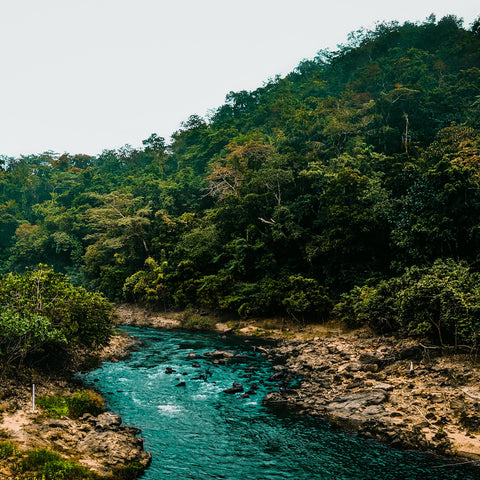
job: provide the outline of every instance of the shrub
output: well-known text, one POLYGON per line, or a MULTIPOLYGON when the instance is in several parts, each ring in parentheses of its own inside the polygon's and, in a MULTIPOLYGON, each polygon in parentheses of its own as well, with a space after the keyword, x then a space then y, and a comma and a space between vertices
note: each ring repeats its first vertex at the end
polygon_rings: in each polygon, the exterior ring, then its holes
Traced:
POLYGON ((39 472, 32 478, 44 480, 80 480, 93 479, 94 475, 86 469, 70 461, 64 459, 56 453, 45 449, 39 449, 28 452, 27 456, 19 462, 18 468, 21 473, 28 472, 39 472))
POLYGON ((66 397, 60 396, 51 396, 49 397, 38 397, 36 400, 36 404, 42 409, 47 411, 50 416, 61 417, 68 416, 68 409, 66 401, 66 397))
POLYGON ((133 480, 139 478, 143 474, 145 469, 140 464, 135 462, 131 462, 121 467, 115 467, 113 470, 113 478, 120 480, 133 480))
POLYGON ((393 278, 388 281, 379 282, 376 286, 372 286, 354 287, 351 291, 346 293, 341 296, 341 301, 333 308, 333 314, 339 317, 350 327, 357 327, 363 325, 368 325, 378 333, 388 333, 396 330, 400 328, 399 315, 398 294, 401 289, 401 281, 397 278, 393 278))
POLYGON ((0 442, 0 459, 5 459, 16 455, 17 453, 16 445, 11 442, 7 441, 8 442, 0 442))
POLYGON ((208 331, 213 329, 215 324, 215 320, 207 316, 199 316, 195 314, 190 310, 186 310, 183 315, 181 319, 181 323, 182 327, 189 329, 200 330, 204 330, 208 331))
POLYGON ((67 398, 67 403, 70 417, 77 418, 85 413, 89 413, 95 416, 100 414, 104 410, 105 404, 103 398, 97 393, 90 390, 83 390, 74 393, 74 394, 67 398))
POLYGON ((231 279, 223 275, 207 275, 197 280, 196 285, 197 283, 196 297, 197 301, 203 306, 213 308, 217 308, 223 299, 232 288, 232 283, 231 279))
POLYGON ((318 284, 315 279, 303 277, 299 275, 288 276, 287 283, 287 292, 281 304, 285 307, 287 313, 294 319, 303 321, 307 318, 318 318, 325 320, 330 314, 333 304, 327 293, 326 288, 318 284))
POLYGON ((37 405, 48 412, 51 415, 57 417, 67 416, 71 418, 77 418, 86 413, 89 413, 96 416, 102 412, 105 406, 103 398, 98 394, 90 390, 81 390, 69 396, 61 396, 39 397, 37 400, 37 405))
POLYGON ((294 320, 303 322, 313 320, 325 320, 331 312, 333 304, 327 293, 326 288, 322 286, 314 279, 297 275, 281 276, 275 279, 267 277, 257 284, 242 284, 242 288, 238 289, 237 297, 229 297, 236 300, 239 305, 238 313, 245 316, 254 315, 281 315, 286 314, 294 320), (243 298, 239 296, 243 293, 243 298))
POLYGON ((28 452, 27 456, 21 461, 19 465, 21 470, 24 471, 36 470, 46 464, 51 462, 58 461, 62 459, 58 454, 46 449, 39 449, 28 452))
POLYGON ((54 327, 49 319, 43 316, 27 311, 20 313, 7 308, 0 311, 0 350, 4 367, 14 364, 22 364, 27 356, 35 353, 49 344, 66 344, 66 339, 62 333, 54 327))
POLYGON ((383 281, 374 286, 355 287, 350 293, 343 296, 341 301, 335 306, 334 313, 349 323, 357 325, 368 324, 376 331, 383 332, 401 329, 410 335, 427 337, 440 345, 448 344, 456 346, 463 344, 477 346, 480 332, 480 274, 471 271, 467 265, 449 260, 438 260, 429 267, 411 267, 400 277, 395 277, 387 281, 383 281))
POLYGON ((0 358, 4 366, 20 364, 33 356, 41 354, 43 359, 55 358, 62 346, 73 350, 79 347, 88 348, 107 343, 112 333, 113 306, 97 293, 91 293, 82 288, 74 288, 64 275, 55 273, 50 268, 40 265, 36 270, 28 271, 22 275, 11 273, 0 277, 0 358))

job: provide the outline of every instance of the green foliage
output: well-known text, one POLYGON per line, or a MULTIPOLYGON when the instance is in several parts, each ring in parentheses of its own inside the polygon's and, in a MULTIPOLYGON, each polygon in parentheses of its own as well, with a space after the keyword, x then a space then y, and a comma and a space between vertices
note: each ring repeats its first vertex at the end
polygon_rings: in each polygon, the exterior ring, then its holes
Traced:
POLYGON ((161 304, 165 304, 168 299, 169 295, 165 285, 165 270, 168 264, 165 260, 159 264, 152 257, 148 257, 145 262, 146 270, 138 271, 126 279, 123 288, 123 294, 127 300, 150 305, 161 304))
POLYGON ((7 308, 0 312, 0 354, 3 358, 5 363, 9 365, 17 362, 21 364, 27 355, 31 354, 40 349, 47 343, 64 344, 67 342, 61 331, 57 330, 48 318, 30 312, 18 313, 7 308))
POLYGON ((68 416, 69 410, 67 404, 66 397, 60 396, 52 396, 50 397, 39 397, 36 399, 36 403, 39 407, 48 412, 49 416, 57 418, 68 416))
POLYGON ((471 271, 464 263, 457 263, 450 259, 445 261, 439 260, 429 267, 411 267, 400 277, 396 277, 373 286, 357 287, 342 297, 342 301, 335 306, 334 313, 351 325, 367 324, 375 330, 382 332, 403 329, 407 334, 429 338, 441 345, 478 345, 480 329, 480 274, 471 271))
POLYGON ((327 293, 327 289, 319 284, 315 279, 303 277, 299 275, 294 275, 275 279, 266 278, 259 283, 234 283, 228 290, 224 289, 220 295, 215 296, 212 305, 227 311, 234 311, 242 316, 262 316, 286 314, 296 321, 324 321, 329 315, 334 304, 327 293))
POLYGON ((21 463, 21 469, 25 471, 26 470, 32 470, 44 465, 49 462, 59 461, 61 458, 58 454, 46 449, 38 449, 30 452, 27 456, 21 463))
POLYGON ((139 464, 135 462, 131 462, 122 467, 113 467, 113 478, 120 480, 133 480, 140 477, 144 472, 144 468, 139 464))
POLYGON ((362 287, 355 286, 350 292, 342 293, 341 300, 335 306, 333 310, 333 314, 341 318, 349 327, 357 327, 363 325, 367 325, 379 333, 389 333, 398 329, 400 326, 398 319, 398 296, 400 280, 397 278, 393 278, 387 281, 382 281, 374 286, 366 285, 362 287))
POLYGON ((58 418, 63 416, 67 416, 71 418, 78 418, 87 412, 95 416, 100 414, 104 409, 105 404, 103 398, 98 394, 90 390, 82 390, 68 396, 61 396, 39 397, 36 402, 38 406, 47 411, 50 415, 58 418))
POLYGON ((407 329, 409 333, 420 335, 426 334, 441 344, 447 343, 456 345, 460 344, 477 345, 480 329, 480 274, 472 273, 466 265, 456 263, 451 260, 446 262, 440 261, 436 262, 430 269, 416 269, 412 267, 405 276, 406 285, 401 292, 402 323, 407 329))
POLYGON ((5 442, 0 442, 0 459, 7 459, 7 458, 15 456, 17 453, 17 449, 14 443, 10 442, 11 441, 7 441, 5 442))
POLYGON ((79 417, 85 413, 89 413, 95 416, 100 414, 104 409, 105 404, 103 398, 98 394, 90 390, 81 390, 83 391, 76 392, 66 399, 70 417, 75 418, 79 417))
POLYGON ((288 277, 288 284, 286 290, 286 295, 281 304, 285 307, 287 313, 291 315, 294 319, 300 319, 303 321, 307 317, 324 320, 327 319, 333 306, 332 302, 327 293, 326 289, 318 284, 316 280, 298 275, 288 277))
POLYGON ((181 323, 183 327, 188 329, 206 331, 213 330, 215 325, 215 320, 208 316, 195 314, 188 310, 186 310, 181 320, 181 323))
POLYGON ((19 462, 18 467, 20 474, 20 478, 25 478, 39 480, 76 480, 95 479, 94 475, 86 469, 70 461, 64 459, 58 454, 45 449, 39 449, 28 452, 27 456, 19 462))
MULTIPOLYGON (((74 284, 101 291, 112 299, 143 303, 155 308, 203 307, 247 316, 277 315, 303 321, 326 318, 333 299, 341 298, 338 314, 352 322, 368 323, 383 332, 398 326, 411 333, 439 335, 433 319, 422 323, 407 307, 410 296, 427 308, 412 292, 404 295, 405 319, 400 319, 393 292, 400 291, 405 269, 430 267, 436 259, 461 259, 478 272, 480 245, 480 42, 478 18, 468 31, 457 17, 449 15, 437 21, 432 16, 422 23, 379 23, 374 30, 355 31, 336 51, 321 50, 315 58, 304 61, 290 74, 272 79, 253 91, 230 92, 223 104, 206 119, 193 115, 175 132, 169 145, 157 134, 149 135, 140 150, 127 146, 94 156, 47 153, 18 158, 0 158, 0 272, 20 271, 44 262, 69 275, 74 284)), ((46 301, 32 309, 4 305, 4 322, 39 324, 22 342, 39 346, 37 354, 50 344, 68 345, 102 343, 109 335, 101 299, 88 298, 82 290, 73 301, 46 301), (50 339, 41 332, 51 332, 47 319, 61 335, 50 339)), ((455 319, 457 337, 473 343, 467 327, 455 319)), ((438 303, 451 304, 445 295, 435 294, 438 303)))
POLYGON ((72 349, 80 347, 88 348, 104 344, 108 341, 112 332, 112 314, 113 306, 97 293, 91 293, 80 287, 76 288, 71 285, 64 275, 55 273, 49 268, 41 265, 36 269, 21 275, 11 273, 0 277, 0 355, 5 366, 22 363, 39 355, 44 358, 57 355, 62 348, 72 349))

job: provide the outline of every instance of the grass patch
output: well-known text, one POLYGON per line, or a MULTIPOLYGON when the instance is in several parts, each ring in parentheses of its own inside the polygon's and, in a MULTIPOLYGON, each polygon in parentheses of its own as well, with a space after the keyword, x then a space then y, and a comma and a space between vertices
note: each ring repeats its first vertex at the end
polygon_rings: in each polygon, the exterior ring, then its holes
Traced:
POLYGON ((18 478, 36 480, 93 480, 98 477, 83 467, 71 461, 64 459, 56 453, 45 449, 39 449, 28 452, 26 456, 18 464, 17 468, 20 474, 18 478))
POLYGON ((186 310, 180 318, 181 326, 187 329, 208 331, 213 330, 216 324, 216 320, 205 315, 200 315, 192 313, 190 310, 186 310))
POLYGON ((77 418, 86 413, 89 413, 96 416, 102 412, 105 406, 103 398, 98 394, 90 390, 82 390, 68 396, 59 396, 41 397, 37 399, 37 405, 47 412, 48 415, 58 418, 65 416, 72 418, 77 418))
POLYGON ((11 457, 16 456, 18 451, 14 443, 13 443, 9 441, 5 442, 0 442, 0 459, 6 459, 11 457))
POLYGON ((211 330, 214 328, 215 322, 213 319, 206 317, 193 317, 186 320, 183 325, 186 328, 200 330, 211 330))

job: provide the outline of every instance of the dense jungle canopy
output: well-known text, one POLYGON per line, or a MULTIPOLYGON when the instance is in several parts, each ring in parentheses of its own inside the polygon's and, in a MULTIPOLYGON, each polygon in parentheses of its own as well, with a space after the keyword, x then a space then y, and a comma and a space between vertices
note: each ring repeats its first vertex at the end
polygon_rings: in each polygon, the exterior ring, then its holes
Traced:
POLYGON ((480 326, 480 68, 480 19, 467 28, 453 15, 436 20, 433 15, 421 24, 380 23, 374 31, 356 31, 335 51, 320 51, 315 58, 302 61, 291 74, 270 80, 254 91, 231 92, 224 103, 207 118, 192 115, 172 137, 171 143, 153 133, 139 149, 128 146, 95 156, 48 152, 16 158, 0 157, 0 265, 3 274, 19 272, 43 263, 68 276, 75 285, 102 292, 112 300, 126 300, 162 308, 200 307, 247 316, 283 315, 302 321, 327 318, 332 311, 353 324, 365 322, 380 330, 401 328, 413 334, 430 335, 435 341, 476 344, 480 326))

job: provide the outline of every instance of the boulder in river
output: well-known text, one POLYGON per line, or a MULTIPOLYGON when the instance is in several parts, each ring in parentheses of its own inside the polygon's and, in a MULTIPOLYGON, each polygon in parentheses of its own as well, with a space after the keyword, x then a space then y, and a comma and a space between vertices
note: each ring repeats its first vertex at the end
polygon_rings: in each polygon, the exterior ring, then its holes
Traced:
POLYGON ((224 390, 224 393, 232 394, 236 393, 240 393, 244 391, 244 388, 242 384, 238 382, 233 382, 233 386, 231 388, 224 390))

